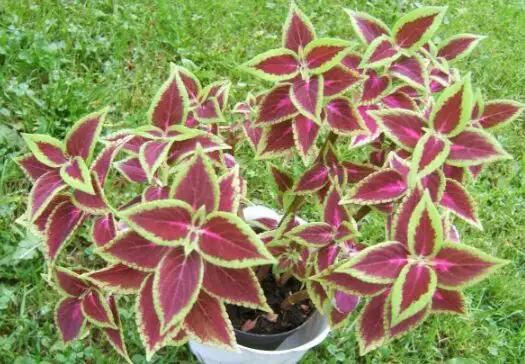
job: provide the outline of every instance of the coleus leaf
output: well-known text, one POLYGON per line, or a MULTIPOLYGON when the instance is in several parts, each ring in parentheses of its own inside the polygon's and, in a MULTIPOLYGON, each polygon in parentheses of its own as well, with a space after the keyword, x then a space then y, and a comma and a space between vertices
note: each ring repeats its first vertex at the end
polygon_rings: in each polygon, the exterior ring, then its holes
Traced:
POLYGON ((70 297, 66 297, 59 301, 55 309, 55 323, 58 328, 61 337, 64 342, 69 342, 78 339, 81 335, 86 322, 85 317, 81 309, 81 299, 70 297))
POLYGON ((335 66, 330 69, 322 74, 323 78, 323 91, 325 97, 338 95, 344 92, 354 86, 357 82, 361 80, 361 76, 356 72, 343 66, 335 66))
POLYGON ((295 52, 285 48, 274 49, 258 55, 254 58, 243 65, 243 69, 252 74, 262 79, 270 81, 282 81, 290 79, 296 76, 299 72, 299 61, 295 52))
POLYGON ((196 248, 205 260, 213 264, 229 268, 246 268, 257 265, 266 264, 270 264, 275 261, 260 239, 247 224, 234 214, 223 212, 214 212, 207 215, 205 220, 199 230, 199 236, 198 243, 196 248))
POLYGON ((257 155, 258 159, 265 159, 278 157, 287 153, 293 149, 295 144, 293 126, 291 119, 278 124, 270 126, 264 129, 260 142, 258 146, 257 155))
POLYGON ((419 188, 415 188, 409 192, 407 196, 403 199, 396 212, 393 222, 393 229, 392 236, 394 240, 398 241, 407 247, 408 247, 408 226, 410 218, 412 215, 415 208, 421 199, 423 195, 419 188))
POLYGON ((460 315, 466 314, 467 310, 466 305, 466 300, 464 294, 460 291, 453 290, 449 290, 438 287, 434 293, 432 300, 432 312, 445 313, 462 314, 460 315))
POLYGON ((347 181, 352 184, 357 183, 369 175, 377 171, 379 169, 372 165, 356 163, 354 162, 344 161, 341 163, 346 173, 347 177, 347 181))
POLYGON ((110 206, 105 197, 104 192, 98 181, 96 174, 92 173, 91 176, 92 187, 95 194, 88 194, 79 190, 74 190, 72 197, 72 202, 80 209, 87 213, 96 215, 105 214, 110 210, 110 206))
POLYGON ((269 172, 270 172, 279 192, 284 193, 290 190, 293 186, 293 180, 291 176, 286 172, 272 164, 269 163, 268 166, 269 172))
POLYGON ((351 191, 340 203, 345 204, 352 203, 357 204, 376 204, 394 201, 404 196, 408 188, 403 176, 397 171, 393 169, 387 168, 371 174, 358 183, 351 191))
MULTIPOLYGON (((290 96, 291 85, 287 84, 280 84, 273 88, 265 95, 260 104, 258 118, 254 121, 254 126, 260 126, 278 123, 291 118, 298 112, 296 107, 290 96)), ((302 87, 299 91, 305 91, 302 87)))
POLYGON ((409 318, 422 310, 432 301, 432 297, 437 287, 437 281, 436 274, 433 269, 423 264, 407 264, 400 273, 393 285, 391 293, 392 301, 392 324, 395 325, 409 318))
POLYGON ((293 189, 294 193, 299 194, 304 194, 317 191, 326 185, 329 181, 328 177, 329 169, 324 164, 320 163, 315 163, 300 176, 294 185, 293 189))
POLYGON ((410 50, 416 50, 426 43, 434 34, 441 24, 446 10, 446 7, 423 7, 410 12, 398 20, 393 27, 392 32, 397 45, 398 45, 402 48, 410 50))
POLYGON ((495 138, 481 129, 473 128, 468 128, 450 140, 452 143, 450 152, 447 161, 448 164, 459 167, 480 165, 481 164, 503 159, 508 159, 512 158, 501 146, 495 138))
POLYGON ((438 211, 432 202, 427 189, 418 204, 415 207, 409 219, 407 236, 408 240, 408 247, 411 254, 415 256, 421 256, 425 257, 434 256, 440 249, 444 239, 444 235, 440 216, 438 211))
POLYGON ((425 127, 426 122, 420 114, 406 109, 391 109, 393 110, 375 111, 370 113, 380 126, 384 133, 393 141, 402 148, 412 150, 416 145, 419 140, 424 134, 423 127, 425 127))
POLYGON ((28 211, 32 221, 35 221, 43 212, 53 199, 56 196, 68 186, 63 181, 58 170, 54 169, 46 173, 37 179, 33 186, 29 195, 29 202, 28 211))
POLYGON ((404 109, 413 110, 413 111, 417 110, 417 105, 411 97, 405 93, 395 89, 381 99, 382 103, 386 106, 390 108, 400 108, 404 109))
POLYGON ((65 144, 68 155, 72 157, 79 157, 85 161, 90 161, 96 143, 100 134, 104 120, 110 108, 106 108, 104 109, 85 116, 76 122, 68 132, 65 138, 65 144))
POLYGON ((392 62, 396 59, 401 55, 396 48, 394 43, 391 38, 385 35, 382 35, 373 40, 368 46, 363 56, 362 62, 359 67, 362 68, 379 68, 392 62))
POLYGON ((302 114, 315 121, 319 120, 322 107, 323 88, 324 84, 322 76, 313 76, 308 79, 300 79, 294 80, 290 89, 290 99, 297 110, 302 114))
POLYGON ((329 244, 333 241, 333 237, 334 233, 332 226, 326 223, 321 222, 317 223, 312 223, 302 224, 296 227, 287 233, 287 235, 296 242, 305 246, 310 247, 318 248, 329 244))
MULTIPOLYGON (((311 263, 316 272, 321 272, 323 273, 335 264, 339 254, 342 249, 338 244, 330 244, 315 250, 312 255, 310 255, 314 257, 310 259, 313 261, 311 263)), ((345 244, 340 244, 343 246, 345 244)))
POLYGON ((213 83, 209 85, 203 90, 203 94, 208 98, 212 97, 216 99, 218 103, 221 112, 225 110, 227 103, 231 86, 231 82, 227 80, 218 81, 213 83))
POLYGON ((342 97, 338 97, 329 101, 325 108, 326 112, 326 120, 330 129, 338 134, 352 136, 365 132, 366 128, 360 114, 352 104, 349 99, 342 97))
POLYGON ((477 122, 485 129, 490 129, 504 125, 511 122, 520 116, 525 107, 523 104, 510 100, 493 100, 486 103, 481 116, 477 122))
POLYGON ((60 175, 63 181, 70 186, 77 190, 79 190, 88 194, 94 194, 94 192, 90 174, 88 169, 83 159, 79 157, 75 157, 70 161, 62 166, 60 170, 60 175))
POLYGON ((320 282, 329 287, 354 295, 365 297, 376 296, 385 290, 390 285, 379 283, 372 283, 361 280, 350 274, 331 270, 329 270, 311 278, 320 282))
POLYGON ((387 294, 379 294, 368 301, 362 309, 356 321, 356 334, 359 345, 361 356, 369 352, 385 343, 388 337, 388 333, 387 328, 388 324, 387 313, 387 294))
POLYGON ((341 206, 341 194, 337 185, 333 185, 327 193, 324 204, 323 209, 323 221, 328 224, 335 229, 339 229, 344 222, 353 222, 345 206, 341 206))
POLYGON ((153 290, 153 275, 149 275, 144 281, 137 296, 136 311, 136 318, 139 334, 142 342, 146 350, 146 359, 150 360, 154 353, 167 344, 171 338, 175 337, 180 332, 180 326, 175 327, 167 333, 161 333, 161 325, 155 309, 153 290))
POLYGON ((111 241, 98 249, 97 253, 110 262, 119 262, 135 269, 148 272, 155 270, 163 256, 170 250, 170 247, 162 246, 153 243, 145 239, 134 231, 129 230, 119 234, 111 241))
POLYGON ((123 264, 117 263, 101 269, 88 273, 85 277, 96 285, 110 292, 124 294, 131 294, 138 293, 142 284, 148 275, 148 273, 134 269, 123 264))
POLYGON ((239 169, 238 165, 233 168, 226 174, 222 176, 218 179, 219 189, 219 203, 218 210, 228 212, 237 213, 239 207, 241 195, 241 191, 239 169))
POLYGON ((34 134, 21 134, 26 144, 37 160, 47 166, 56 168, 66 163, 68 159, 65 154, 65 148, 62 142, 48 135, 34 134))
POLYGON ((348 9, 344 9, 349 16, 350 17, 352 26, 355 32, 364 44, 370 44, 374 40, 379 37, 383 35, 390 35, 390 31, 388 27, 380 20, 366 13, 359 12, 348 9))
POLYGON ((173 183, 170 195, 174 198, 188 203, 195 211, 203 206, 208 212, 216 210, 219 204, 219 187, 217 177, 210 160, 204 153, 200 147, 198 147, 195 156, 181 168, 180 168, 173 183))
POLYGON ((184 160, 198 151, 197 145, 200 145, 204 153, 210 153, 214 151, 218 151, 231 148, 228 145, 224 144, 220 138, 210 133, 199 133, 192 136, 188 139, 177 141, 173 141, 172 145, 169 152, 168 165, 174 165, 184 160))
POLYGON ((131 362, 127 350, 125 343, 124 338, 122 327, 117 305, 114 296, 108 296, 108 302, 112 315, 118 329, 105 328, 104 331, 109 342, 118 354, 128 362, 131 362))
POLYGON ((390 312, 387 311, 387 317, 389 329, 389 340, 394 340, 392 339, 398 338, 406 334, 410 331, 416 328, 422 324, 426 319, 429 315, 430 311, 430 305, 428 304, 422 309, 413 315, 397 323, 393 323, 391 319, 392 315, 392 304, 386 304, 390 312))
POLYGON ((143 192, 142 197, 142 201, 145 202, 153 201, 158 200, 164 200, 169 198, 170 188, 169 186, 148 186, 143 192))
POLYGON ((186 255, 183 247, 173 249, 165 255, 159 264, 155 273, 153 284, 153 299, 156 311, 161 323, 161 333, 165 333, 181 320, 189 313, 197 298, 201 289, 204 272, 203 262, 199 254, 195 251, 186 255))
POLYGON ((319 126, 316 122, 301 114, 297 114, 292 121, 293 134, 296 147, 303 160, 303 161, 307 161, 309 156, 311 155, 314 150, 315 143, 319 134, 320 130, 319 126))
POLYGON ((335 291, 333 300, 334 304, 329 308, 328 316, 328 320, 331 328, 336 329, 343 327, 346 323, 348 319, 353 311, 357 306, 359 302, 359 297, 345 293, 340 291, 335 291))
POLYGON ((271 312, 271 310, 268 306, 263 292, 253 270, 249 268, 237 269, 222 267, 204 261, 204 276, 202 286, 205 291, 216 298, 229 303, 271 312))
POLYGON ((101 151, 93 162, 90 168, 90 172, 95 174, 100 186, 104 186, 106 178, 109 172, 112 165, 114 159, 117 155, 123 146, 123 143, 119 142, 114 142, 106 145, 104 149, 101 151))
POLYGON ((172 125, 183 124, 185 121, 188 113, 189 103, 188 97, 185 86, 178 71, 178 67, 172 64, 171 65, 170 74, 168 78, 159 90, 154 98, 149 111, 149 114, 152 124, 165 131, 172 125))
POLYGON ((146 172, 142 167, 139 158, 135 157, 129 157, 114 164, 115 168, 130 182, 143 183, 147 181, 148 179, 146 172))
POLYGON ((261 128, 253 127, 252 122, 249 120, 245 120, 242 125, 245 134, 252 149, 255 151, 258 149, 259 143, 262 137, 263 132, 263 128, 261 128))
POLYGON ((93 221, 91 231, 91 235, 92 239, 96 246, 102 246, 114 239, 117 233, 115 220, 113 214, 109 213, 101 216, 96 216, 93 221))
POLYGON ((478 218, 477 208, 473 199, 464 187, 460 183, 453 179, 448 178, 446 181, 446 185, 444 193, 439 203, 444 207, 456 215, 479 229, 482 229, 482 225, 478 218))
POLYGON ((149 182, 153 180, 154 175, 157 170, 166 160, 171 144, 170 142, 153 140, 147 142, 142 145, 139 151, 139 160, 143 170, 146 172, 146 175, 149 182))
POLYGON ((79 298, 88 290, 90 286, 88 282, 82 277, 76 273, 68 269, 62 267, 56 266, 53 270, 53 279, 56 284, 59 291, 67 296, 79 298))
POLYGON ((190 205, 181 200, 169 199, 146 202, 133 206, 121 212, 119 215, 131 228, 149 240, 160 245, 177 246, 183 244, 193 226, 192 216, 193 210, 190 205))
POLYGON ((291 1, 288 15, 283 27, 283 33, 282 42, 283 46, 295 52, 299 52, 300 49, 304 49, 316 36, 314 27, 306 15, 296 6, 295 2, 291 1))
POLYGON ((437 54, 438 57, 442 57, 448 61, 458 60, 465 57, 469 55, 472 51, 485 37, 483 36, 468 34, 458 34, 447 39, 440 44, 437 54))
POLYGON ((15 162, 33 182, 39 178, 46 173, 54 169, 53 167, 50 167, 40 162, 33 154, 30 153, 13 159, 15 162))
POLYGON ((191 337, 197 341, 233 350, 236 342, 234 332, 224 306, 222 302, 201 290, 198 298, 191 310, 184 320, 184 328, 191 337))
POLYGON ((346 54, 348 50, 349 43, 343 40, 334 38, 318 38, 309 43, 304 49, 304 56, 308 70, 310 74, 319 74, 328 70, 339 63, 346 54))
POLYGON ((416 88, 426 91, 428 82, 428 76, 426 68, 424 65, 423 60, 418 56, 415 55, 411 56, 403 56, 398 59, 390 66, 389 70, 395 77, 400 79, 410 85, 416 88))
POLYGON ((75 233, 84 220, 85 214, 72 203, 70 199, 59 204, 50 215, 46 224, 46 234, 44 250, 46 258, 50 260, 55 260, 58 255, 68 241, 75 233))
POLYGON ((306 284, 306 288, 308 292, 308 295, 318 311, 323 314, 325 310, 325 305, 327 305, 329 301, 328 302, 329 297, 322 285, 318 282, 310 280, 307 280, 306 284))
POLYGON ((58 205, 65 201, 70 201, 71 197, 67 194, 59 194, 54 196, 43 211, 39 215, 32 223, 32 224, 37 230, 40 234, 45 235, 46 224, 48 223, 49 217, 58 205))
POLYGON ((105 298, 101 292, 96 289, 92 289, 83 297, 81 307, 83 313, 87 320, 93 324, 99 327, 117 329, 116 323, 114 321, 113 315, 109 306, 105 298))
POLYGON ((185 68, 181 67, 177 67, 176 69, 179 74, 189 99, 192 100, 197 100, 201 94, 202 88, 201 84, 199 80, 192 72, 185 68))
POLYGON ((220 105, 216 98, 210 98, 201 103, 197 108, 193 110, 193 114, 198 121, 202 123, 217 123, 223 121, 223 117, 220 105))
POLYGON ((471 118, 473 101, 473 96, 470 76, 468 76, 449 87, 442 93, 432 111, 429 121, 429 125, 438 132, 452 137, 462 132, 469 123, 471 118))
POLYGON ((440 136, 439 134, 429 131, 419 140, 413 152, 409 176, 409 184, 415 187, 415 183, 422 178, 429 175, 444 164, 449 154, 451 148, 449 140, 440 136))
POLYGON ((445 242, 440 250, 431 263, 436 273, 439 287, 447 289, 457 289, 473 285, 507 263, 507 261, 492 257, 475 248, 455 243, 445 242))
POLYGON ((361 97, 361 103, 371 103, 375 101, 385 93, 391 84, 391 79, 388 75, 379 76, 373 69, 367 72, 368 77, 364 82, 361 97))
POLYGON ((371 246, 361 251, 339 267, 337 268, 336 272, 348 273, 367 282, 374 283, 391 283, 398 277, 400 272, 408 261, 408 252, 405 246, 398 242, 385 242, 371 246))

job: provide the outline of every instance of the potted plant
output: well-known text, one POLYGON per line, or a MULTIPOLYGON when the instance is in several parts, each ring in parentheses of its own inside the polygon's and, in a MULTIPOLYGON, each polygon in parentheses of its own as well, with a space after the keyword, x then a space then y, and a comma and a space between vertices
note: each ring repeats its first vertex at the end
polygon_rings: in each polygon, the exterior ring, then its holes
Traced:
POLYGON ((274 85, 249 95, 228 113, 229 81, 218 81, 203 88, 194 73, 175 64, 152 102, 147 121, 137 128, 101 133, 108 108, 88 115, 74 124, 63 141, 42 134, 24 134, 30 152, 16 161, 34 183, 28 198, 28 210, 18 221, 43 236, 47 273, 44 278, 61 294, 54 313, 60 337, 67 342, 81 338, 87 329, 102 330, 113 348, 129 362, 117 298, 124 295, 134 295, 137 325, 148 359, 163 346, 184 344, 189 338, 192 349, 204 362, 293 362, 326 337, 329 326, 337 329, 353 319, 362 355, 420 325, 432 313, 466 313, 463 289, 485 277, 505 263, 461 242, 453 220, 459 218, 480 229, 475 203, 465 187, 468 173, 474 180, 485 164, 510 157, 487 131, 517 118, 524 106, 509 100, 485 101, 479 89, 473 88, 471 78, 452 66, 456 60, 467 55, 483 38, 465 33, 436 44, 431 40, 443 19, 446 8, 424 7, 402 16, 392 28, 368 14, 347 10, 361 46, 339 39, 318 37, 310 20, 292 3, 284 28, 282 46, 264 53, 243 64, 243 69, 274 85), (249 204, 250 190, 236 156, 246 140, 275 182, 279 211, 249 204), (68 266, 68 244, 87 227, 90 241, 77 242, 76 256, 93 243, 97 259, 76 260, 77 266, 68 266), (359 236, 371 211, 385 222, 385 242, 366 241, 359 236), (351 161, 342 157, 341 149, 349 147, 356 150, 351 161), (278 160, 279 167, 266 160, 278 160))

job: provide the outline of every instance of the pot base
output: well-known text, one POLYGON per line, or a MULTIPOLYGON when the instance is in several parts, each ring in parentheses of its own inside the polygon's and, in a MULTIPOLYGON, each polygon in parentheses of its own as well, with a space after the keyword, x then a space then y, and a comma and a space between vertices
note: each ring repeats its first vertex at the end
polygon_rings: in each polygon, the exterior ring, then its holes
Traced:
POLYGON ((299 327, 291 334, 274 350, 261 350, 238 345, 238 351, 234 352, 223 349, 201 344, 190 340, 189 345, 191 350, 198 359, 200 363, 211 364, 239 364, 243 363, 256 364, 291 364, 298 363, 308 350, 318 345, 326 338, 330 331, 327 318, 316 312, 311 317, 305 324, 299 327))

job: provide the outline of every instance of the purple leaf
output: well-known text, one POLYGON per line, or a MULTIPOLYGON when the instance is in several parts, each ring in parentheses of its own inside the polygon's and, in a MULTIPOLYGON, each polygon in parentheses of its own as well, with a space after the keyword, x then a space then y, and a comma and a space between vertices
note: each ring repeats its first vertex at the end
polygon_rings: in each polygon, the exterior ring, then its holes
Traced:
POLYGON ((76 339, 80 336, 85 323, 85 318, 81 308, 81 301, 76 298, 64 298, 57 305, 55 313, 55 322, 59 330, 61 337, 64 342, 72 341, 76 339))
POLYGON ((196 212, 202 205, 209 212, 217 209, 219 202, 219 188, 216 174, 210 161, 204 154, 202 149, 198 148, 197 154, 179 170, 175 180, 173 183, 171 195, 173 198, 187 202, 196 212))
POLYGON ((204 268, 202 260, 198 253, 194 251, 188 255, 185 255, 184 249, 181 247, 172 249, 161 261, 156 271, 153 286, 153 296, 156 310, 161 322, 161 332, 165 332, 182 319, 188 314, 197 299, 201 288, 204 272, 204 268))
POLYGON ((66 135, 65 140, 66 149, 68 154, 73 157, 76 156, 81 158, 87 162, 90 158, 102 128, 103 123, 106 115, 109 110, 107 108, 100 111, 87 115, 75 123, 66 135))
POLYGON ((326 106, 326 119, 331 130, 338 134, 345 135, 356 135, 356 133, 361 133, 365 132, 365 127, 360 115, 352 104, 350 100, 346 98, 340 97, 331 100, 326 106))
POLYGON ((307 44, 311 42, 315 37, 315 31, 312 24, 306 15, 292 2, 290 6, 289 13, 283 28, 283 46, 295 52, 305 48, 307 44))
POLYGON ((50 215, 46 227, 45 252, 46 257, 51 260, 55 260, 58 255, 65 245, 67 241, 71 238, 79 227, 83 222, 85 217, 84 213, 79 209, 70 201, 65 201, 58 205, 50 215))
POLYGON ((323 81, 322 76, 314 76, 306 80, 298 79, 293 81, 290 91, 290 98, 293 104, 300 112, 302 114, 313 120, 318 120, 321 112, 323 89, 323 81))
POLYGON ((158 92, 153 101, 149 111, 152 124, 165 131, 172 125, 176 125, 183 124, 186 118, 188 110, 188 97, 185 86, 176 67, 172 65, 169 78, 161 87, 158 92))
POLYGON ((253 126, 261 126, 270 124, 279 123, 292 117, 298 112, 290 97, 290 90, 291 86, 288 84, 283 84, 277 86, 268 92, 262 100, 259 110, 259 115, 253 126))

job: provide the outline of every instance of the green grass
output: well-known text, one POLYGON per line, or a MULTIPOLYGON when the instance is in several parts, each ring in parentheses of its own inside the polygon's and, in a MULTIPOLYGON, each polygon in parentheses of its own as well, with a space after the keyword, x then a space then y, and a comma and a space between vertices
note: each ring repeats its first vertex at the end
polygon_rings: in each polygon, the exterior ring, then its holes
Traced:
MULTIPOLYGON (((204 83, 224 77, 233 81, 232 102, 240 99, 248 91, 261 86, 254 78, 241 73, 235 66, 280 43, 280 28, 287 11, 287 1, 205 0, 154 1, 0 0, 0 359, 4 363, 112 363, 120 361, 98 332, 69 346, 60 344, 51 314, 57 297, 41 279, 44 269, 35 238, 17 227, 14 221, 22 212, 29 185, 10 159, 21 153, 20 132, 41 132, 61 136, 80 116, 109 103, 113 107, 110 116, 113 126, 133 126, 143 121, 150 99, 167 72, 169 61, 191 66, 204 83)), ((525 131, 522 119, 496 134, 514 158, 512 162, 494 164, 469 188, 478 201, 485 232, 479 232, 464 224, 459 225, 464 242, 511 261, 502 271, 467 291, 470 313, 467 317, 435 316, 411 334, 361 358, 357 356, 356 340, 351 326, 333 335, 304 359, 305 363, 365 362, 370 363, 520 363, 525 359, 525 256, 523 248, 525 233, 525 131)), ((472 56, 461 63, 460 69, 471 71, 475 82, 489 98, 525 99, 525 3, 520 0, 461 0, 441 1, 381 0, 305 1, 299 3, 312 19, 320 35, 354 38, 347 16, 339 9, 341 5, 369 12, 391 24, 397 16, 419 4, 448 5, 449 9, 439 36, 444 37, 462 32, 488 35, 472 56)), ((269 177, 260 163, 250 162, 250 151, 243 149, 244 172, 256 201, 275 201, 267 187, 269 177)), ((134 363, 145 361, 130 310, 123 310, 128 347, 134 363)), ((162 349, 153 360, 158 363, 195 362, 187 347, 162 349)), ((379 240, 380 229, 365 236, 379 240)), ((87 260, 94 260, 93 250, 87 249, 87 260)), ((69 264, 75 264, 75 254, 67 258, 69 264)), ((300 166, 294 165, 297 174, 300 166)))

